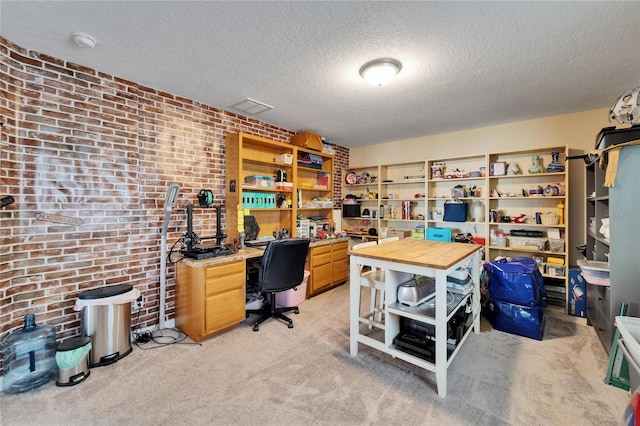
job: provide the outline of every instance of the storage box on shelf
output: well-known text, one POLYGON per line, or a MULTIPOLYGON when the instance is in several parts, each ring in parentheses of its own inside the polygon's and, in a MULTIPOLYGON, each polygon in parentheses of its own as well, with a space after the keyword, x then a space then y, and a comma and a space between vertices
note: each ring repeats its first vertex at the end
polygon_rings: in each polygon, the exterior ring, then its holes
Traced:
POLYGON ((529 150, 515 151, 488 154, 489 173, 487 190, 490 241, 486 258, 490 260, 498 256, 534 256, 542 259, 539 263, 545 279, 545 287, 553 287, 563 296, 553 298, 548 302, 567 307, 567 272, 568 258, 567 247, 569 247, 567 227, 568 209, 568 163, 564 161, 568 153, 566 145, 529 150), (510 235, 513 230, 521 230, 529 235, 510 235))
POLYGON ((483 154, 467 156, 435 159, 427 161, 427 189, 426 193, 427 211, 426 228, 450 229, 453 236, 459 233, 471 233, 474 238, 480 238, 486 240, 488 236, 487 224, 487 156, 483 154), (459 203, 451 203, 452 199, 459 203))

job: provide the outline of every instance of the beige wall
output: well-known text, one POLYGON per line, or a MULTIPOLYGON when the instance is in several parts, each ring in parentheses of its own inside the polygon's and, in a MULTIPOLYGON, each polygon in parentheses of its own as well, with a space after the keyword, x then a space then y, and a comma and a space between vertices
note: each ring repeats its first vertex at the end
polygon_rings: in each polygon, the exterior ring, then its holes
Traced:
MULTIPOLYGON (((596 135, 602 127, 613 126, 608 121, 608 109, 598 109, 583 112, 455 132, 350 149, 350 165, 354 167, 386 163, 404 162, 451 157, 456 156, 546 147, 557 145, 569 145, 570 155, 581 154, 594 148, 596 135)), ((568 213, 569 221, 570 260, 573 265, 579 256, 574 246, 585 242, 585 202, 584 162, 575 160, 570 163, 569 185, 570 193, 568 213)))

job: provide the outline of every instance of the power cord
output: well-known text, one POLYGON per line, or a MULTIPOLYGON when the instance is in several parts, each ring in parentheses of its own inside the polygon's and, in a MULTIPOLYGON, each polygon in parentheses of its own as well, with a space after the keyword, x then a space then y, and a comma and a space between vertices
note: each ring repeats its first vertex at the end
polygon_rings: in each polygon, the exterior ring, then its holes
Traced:
POLYGON ((153 339, 152 333, 148 331, 144 331, 139 333, 134 333, 134 342, 136 345, 139 344, 143 344, 147 343, 153 339))
POLYGON ((134 344, 141 349, 145 350, 163 347, 174 344, 181 344, 202 346, 201 343, 196 342, 186 341, 188 335, 177 329, 156 329, 149 331, 133 332, 134 340, 134 344), (155 345, 153 346, 145 347, 143 346, 151 343, 155 345))

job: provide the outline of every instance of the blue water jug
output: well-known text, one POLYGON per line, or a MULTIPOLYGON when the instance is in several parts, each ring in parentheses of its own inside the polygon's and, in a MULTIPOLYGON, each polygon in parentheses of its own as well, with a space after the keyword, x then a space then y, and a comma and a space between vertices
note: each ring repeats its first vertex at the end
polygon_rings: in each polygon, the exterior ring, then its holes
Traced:
POLYGON ((50 325, 36 326, 34 313, 25 316, 23 329, 8 335, 0 344, 3 362, 3 392, 8 393, 18 393, 25 392, 48 382, 57 375, 57 364, 55 359, 56 349, 56 334, 55 327, 50 325))

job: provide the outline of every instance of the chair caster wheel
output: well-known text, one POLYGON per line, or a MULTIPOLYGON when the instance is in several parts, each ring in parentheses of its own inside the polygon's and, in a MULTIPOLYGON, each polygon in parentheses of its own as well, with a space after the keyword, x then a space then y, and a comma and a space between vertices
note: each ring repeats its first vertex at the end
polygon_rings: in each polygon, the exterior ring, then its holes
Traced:
POLYGON ((288 326, 289 330, 290 329, 294 328, 294 324, 293 323, 289 323, 288 326))
POLYGON ((254 325, 253 330, 255 332, 259 331, 259 325, 254 325))
POLYGON ((296 308, 294 311, 294 314, 299 314, 300 310, 299 312, 299 309, 296 308))

